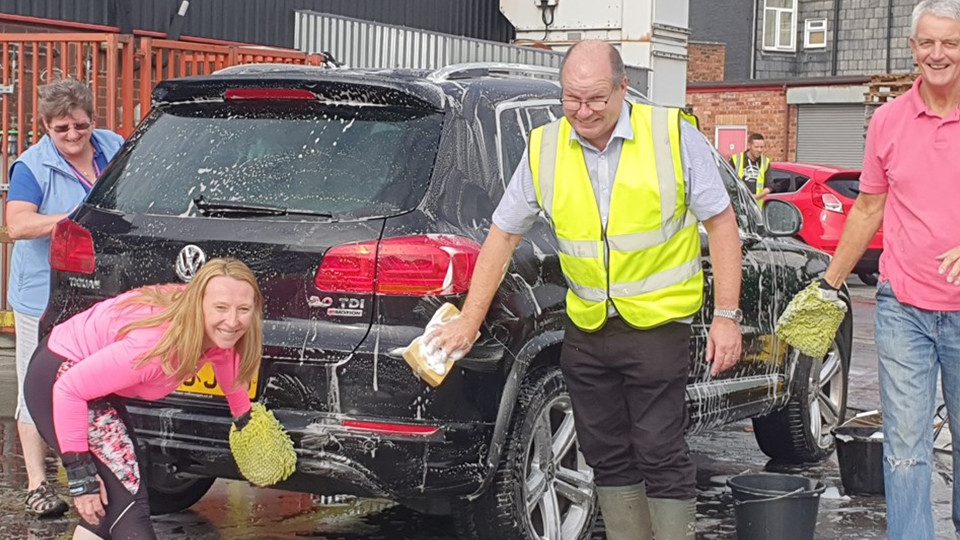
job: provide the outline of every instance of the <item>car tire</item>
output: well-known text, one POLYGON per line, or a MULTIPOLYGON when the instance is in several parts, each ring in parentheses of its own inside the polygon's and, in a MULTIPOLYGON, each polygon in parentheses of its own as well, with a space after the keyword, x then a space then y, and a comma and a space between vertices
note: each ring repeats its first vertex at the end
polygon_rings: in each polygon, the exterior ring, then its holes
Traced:
POLYGON ((150 509, 150 514, 155 516, 179 512, 187 509, 200 500, 208 491, 217 478, 207 477, 179 478, 172 475, 159 472, 155 469, 152 473, 147 486, 150 509))
POLYGON ((832 430, 842 423, 846 410, 850 357, 839 331, 826 356, 816 360, 802 355, 796 350, 790 350, 795 368, 790 399, 783 408, 767 415, 753 419, 754 434, 761 450, 771 458, 793 462, 815 462, 823 460, 833 452, 835 445, 832 430))
POLYGON ((582 540, 590 537, 597 516, 598 506, 593 483, 593 474, 579 453, 570 398, 559 367, 549 367, 528 375, 524 382, 512 417, 508 435, 495 476, 485 493, 473 501, 460 500, 455 510, 455 521, 461 538, 491 540, 523 540, 537 538, 556 540, 582 540))
POLYGON ((860 272, 856 274, 860 280, 865 284, 869 286, 876 286, 878 282, 878 273, 860 272))

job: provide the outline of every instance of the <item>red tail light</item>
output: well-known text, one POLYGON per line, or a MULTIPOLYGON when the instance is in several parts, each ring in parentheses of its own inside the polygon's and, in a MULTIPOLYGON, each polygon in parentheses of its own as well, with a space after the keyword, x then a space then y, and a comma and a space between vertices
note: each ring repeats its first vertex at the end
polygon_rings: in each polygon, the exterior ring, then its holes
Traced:
POLYGON ((94 246, 91 233, 76 223, 68 219, 63 219, 55 225, 51 238, 50 261, 52 269, 59 271, 88 274, 94 273, 95 263, 94 246))
POLYGON ((373 294, 376 262, 377 240, 333 247, 327 251, 317 272, 315 279, 316 287, 322 291, 330 291, 362 293, 373 294))
POLYGON ((830 211, 838 213, 844 213, 844 207, 842 201, 831 192, 819 185, 814 185, 812 192, 812 201, 815 206, 830 211))
POLYGON ((224 98, 230 100, 248 99, 285 100, 312 100, 316 98, 315 94, 305 89, 271 88, 239 88, 225 90, 224 98))
POLYGON ((447 235, 416 235, 332 247, 324 256, 315 278, 315 284, 320 291, 392 295, 410 295, 414 296, 459 294, 467 291, 480 247, 478 243, 462 237, 447 235))

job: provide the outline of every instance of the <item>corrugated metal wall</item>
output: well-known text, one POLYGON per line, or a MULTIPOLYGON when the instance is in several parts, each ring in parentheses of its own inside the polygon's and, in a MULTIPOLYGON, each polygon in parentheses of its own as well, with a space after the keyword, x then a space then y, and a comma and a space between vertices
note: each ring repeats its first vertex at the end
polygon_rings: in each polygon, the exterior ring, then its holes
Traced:
POLYGON ((63 20, 82 23, 106 25, 110 15, 112 0, 105 1, 83 0, 0 0, 0 13, 63 20))
POLYGON ((331 54, 338 62, 351 67, 436 69, 450 64, 474 62, 504 62, 559 67, 563 53, 553 51, 468 38, 339 16, 311 12, 297 11, 294 48, 304 52, 331 54))
MULTIPOLYGON (((559 68, 564 54, 560 52, 468 38, 327 14, 300 11, 296 13, 295 48, 304 52, 330 54, 337 61, 347 66, 361 68, 397 68, 436 69, 452 64, 483 62, 515 63, 559 68)), ((646 95, 649 89, 649 69, 627 65, 626 70, 631 86, 646 95)))
MULTIPOLYGON (((293 47, 294 13, 298 10, 309 10, 493 41, 510 42, 515 36, 514 28, 499 11, 499 0, 190 0, 180 35, 286 47, 293 47)), ((132 28, 166 33, 171 20, 181 4, 181 0, 0 0, 0 13, 121 27, 123 13, 128 9, 132 28)))

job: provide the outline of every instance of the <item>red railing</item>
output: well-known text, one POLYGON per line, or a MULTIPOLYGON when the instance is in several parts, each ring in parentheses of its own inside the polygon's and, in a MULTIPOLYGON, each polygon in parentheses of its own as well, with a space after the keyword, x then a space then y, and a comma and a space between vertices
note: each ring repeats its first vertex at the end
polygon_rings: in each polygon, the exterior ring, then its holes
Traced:
MULTIPOLYGON (((176 41, 110 33, 0 33, 0 162, 2 178, 0 197, 5 207, 9 168, 18 155, 42 135, 42 122, 37 110, 37 88, 55 78, 74 77, 89 84, 94 94, 97 126, 110 129, 127 137, 150 109, 152 88, 162 79, 207 74, 229 66, 252 63, 277 63, 323 65, 324 56, 283 49, 245 45, 223 45, 176 41)), ((6 310, 6 292, 10 246, 5 227, 0 230, 0 243, 4 244, 3 255, 0 259, 0 305, 6 310)), ((0 327, 9 318, 0 313, 0 327)))

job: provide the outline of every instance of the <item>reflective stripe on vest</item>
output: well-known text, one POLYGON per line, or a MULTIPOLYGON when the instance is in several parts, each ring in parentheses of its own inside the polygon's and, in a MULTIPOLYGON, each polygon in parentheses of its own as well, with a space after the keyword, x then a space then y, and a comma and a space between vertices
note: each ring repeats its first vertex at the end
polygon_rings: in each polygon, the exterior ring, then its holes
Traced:
POLYGON ((565 118, 532 131, 530 137, 529 156, 538 203, 550 221, 558 240, 560 261, 569 289, 566 302, 568 315, 577 326, 586 330, 598 329, 607 319, 607 301, 612 301, 621 317, 635 327, 647 328, 692 315, 699 310, 702 302, 703 278, 700 263, 700 238, 696 220, 687 208, 684 193, 684 170, 680 155, 680 114, 679 110, 632 104, 631 118, 634 140, 624 140, 611 195, 610 213, 606 228, 602 224, 599 209, 579 143, 571 137, 571 126, 565 118), (558 180, 556 171, 564 171, 558 180))

